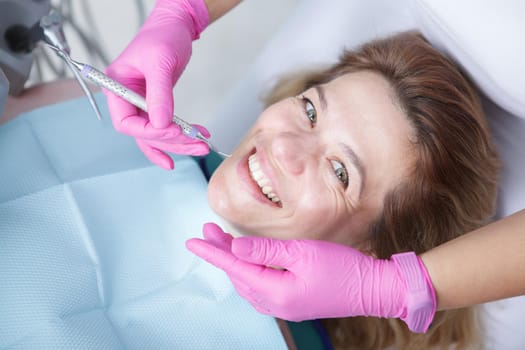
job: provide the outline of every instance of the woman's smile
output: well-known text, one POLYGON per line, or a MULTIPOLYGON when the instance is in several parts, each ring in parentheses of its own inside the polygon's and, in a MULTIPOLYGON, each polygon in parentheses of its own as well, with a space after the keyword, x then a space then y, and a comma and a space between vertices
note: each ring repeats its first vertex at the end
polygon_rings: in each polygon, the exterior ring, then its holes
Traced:
POLYGON ((271 185, 270 181, 260 167, 260 165, 256 154, 252 154, 248 159, 248 165, 252 179, 256 182, 265 196, 274 203, 280 205, 281 201, 280 199, 274 191, 271 185))
POLYGON ((269 204, 274 207, 282 207, 282 203, 280 198, 276 192, 275 187, 270 179, 271 177, 268 173, 268 171, 264 171, 257 153, 255 149, 241 160, 238 165, 238 172, 240 179, 248 188, 249 193, 257 200, 265 204, 269 204))

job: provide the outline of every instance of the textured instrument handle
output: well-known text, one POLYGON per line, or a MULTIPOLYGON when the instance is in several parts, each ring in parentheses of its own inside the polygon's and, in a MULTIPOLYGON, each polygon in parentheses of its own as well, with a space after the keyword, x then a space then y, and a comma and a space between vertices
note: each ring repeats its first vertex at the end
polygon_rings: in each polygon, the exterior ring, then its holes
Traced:
MULTIPOLYGON (((138 94, 128 89, 119 83, 98 70, 85 64, 82 69, 82 75, 92 81, 97 85, 102 87, 121 97, 141 109, 147 112, 147 105, 145 99, 138 94)), ((183 133, 192 137, 196 136, 198 131, 190 124, 178 117, 174 115, 172 121, 182 128, 183 133)))

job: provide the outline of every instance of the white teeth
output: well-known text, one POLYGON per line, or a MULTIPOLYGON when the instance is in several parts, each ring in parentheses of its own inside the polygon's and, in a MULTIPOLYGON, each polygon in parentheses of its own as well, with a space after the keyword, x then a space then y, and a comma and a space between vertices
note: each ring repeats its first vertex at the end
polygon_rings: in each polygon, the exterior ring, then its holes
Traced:
POLYGON ((257 170, 261 167, 260 166, 258 162, 254 157, 253 159, 253 154, 251 157, 250 155, 249 161, 250 169, 257 170))
POLYGON ((261 179, 260 179, 256 181, 258 183, 259 187, 263 188, 264 187, 268 187, 269 181, 265 178, 261 179))
POLYGON ((272 188, 269 186, 265 186, 261 188, 263 193, 267 195, 272 192, 272 188))
POLYGON ((263 180, 265 176, 263 172, 260 170, 252 170, 252 168, 250 168, 250 169, 252 176, 255 181, 262 180, 263 180))
POLYGON ((267 179, 265 174, 260 169, 260 165, 255 154, 254 154, 249 157, 248 161, 248 165, 252 179, 257 183, 261 190, 264 195, 275 203, 280 203, 280 199, 273 191, 272 187, 268 185, 271 182, 267 179))

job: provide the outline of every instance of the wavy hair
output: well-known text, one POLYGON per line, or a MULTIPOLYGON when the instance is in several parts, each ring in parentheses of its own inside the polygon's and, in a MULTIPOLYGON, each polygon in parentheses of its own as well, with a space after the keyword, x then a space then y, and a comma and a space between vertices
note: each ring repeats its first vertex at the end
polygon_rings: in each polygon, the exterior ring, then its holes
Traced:
MULTIPOLYGON (((315 85, 326 83, 344 74, 359 71, 370 71, 380 74, 390 83, 399 106, 406 116, 415 133, 414 147, 416 158, 406 180, 386 195, 380 215, 368 226, 371 252, 379 258, 388 258, 393 254, 405 251, 414 251, 419 254, 486 224, 491 219, 495 209, 500 162, 491 138, 477 91, 466 75, 450 60, 436 50, 417 32, 403 32, 387 38, 371 41, 352 51, 344 51, 337 63, 330 67, 313 71, 295 73, 282 79, 265 99, 268 104, 300 93, 315 85)), ((480 329, 474 307, 437 312, 431 329, 425 334, 412 334, 401 320, 360 317, 322 320, 336 349, 380 349, 391 347, 402 349, 454 348, 463 349, 478 347, 480 329)))

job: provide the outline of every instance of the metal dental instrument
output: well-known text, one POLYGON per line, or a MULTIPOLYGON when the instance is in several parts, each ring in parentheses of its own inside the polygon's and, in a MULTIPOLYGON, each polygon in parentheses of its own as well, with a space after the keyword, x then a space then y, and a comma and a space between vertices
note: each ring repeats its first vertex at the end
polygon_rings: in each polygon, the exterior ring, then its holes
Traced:
POLYGON ((52 48, 64 61, 72 72, 88 99, 96 115, 98 120, 102 120, 102 115, 94 98, 86 83, 82 78, 79 72, 72 63, 69 55, 70 53, 70 49, 63 32, 62 19, 59 13, 53 11, 48 15, 43 17, 40 22, 40 26, 43 31, 43 38, 48 47, 52 48))
MULTIPOLYGON (((114 80, 95 68, 86 64, 75 61, 70 56, 63 53, 55 47, 51 46, 52 48, 78 72, 89 81, 117 95, 146 112, 147 112, 147 105, 145 100, 143 97, 114 80)), ((214 151, 224 158, 230 157, 231 155, 220 151, 205 137, 200 132, 197 128, 179 117, 173 114, 173 122, 181 127, 183 133, 188 136, 206 143, 210 149, 214 151)))

